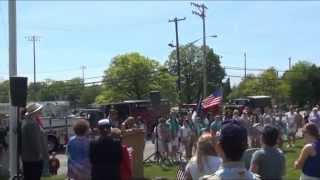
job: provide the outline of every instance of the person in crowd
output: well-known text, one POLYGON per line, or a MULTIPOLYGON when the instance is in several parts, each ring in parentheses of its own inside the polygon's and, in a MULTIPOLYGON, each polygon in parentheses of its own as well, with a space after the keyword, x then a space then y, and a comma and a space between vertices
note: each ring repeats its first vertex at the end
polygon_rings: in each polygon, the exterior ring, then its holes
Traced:
POLYGON ((304 125, 304 118, 303 118, 301 110, 300 111, 297 107, 296 109, 297 119, 298 124, 298 128, 302 128, 304 125))
POLYGON ((88 121, 87 121, 83 119, 76 121, 73 127, 73 130, 76 136, 72 136, 68 142, 66 152, 68 159, 68 170, 67 175, 70 179, 79 180, 89 180, 91 175, 90 171, 91 167, 89 156, 89 148, 90 142, 88 137, 87 136, 89 132, 89 125, 88 121))
POLYGON ((117 110, 112 108, 112 110, 111 108, 108 116, 109 121, 110 121, 113 128, 121 128, 120 125, 121 127, 121 123, 118 115, 118 111, 117 110))
POLYGON ((92 166, 91 173, 91 180, 105 180, 109 179, 116 180, 121 180, 120 171, 120 166, 122 159, 122 151, 121 140, 111 137, 111 127, 112 125, 109 119, 103 119, 98 121, 98 126, 100 137, 90 143, 89 153, 90 161, 92 166))
POLYGON ((241 160, 242 156, 248 145, 247 142, 247 132, 245 128, 241 126, 241 124, 237 121, 232 120, 223 122, 221 131, 218 142, 216 148, 217 153, 218 152, 219 156, 223 158, 223 163, 221 167, 215 172, 211 172, 211 174, 203 176, 201 179, 211 180, 222 179, 234 180, 238 179, 242 179, 251 180, 258 179, 257 175, 252 173, 245 168, 245 164, 241 160))
POLYGON ((262 115, 260 114, 261 110, 258 108, 256 108, 254 112, 254 113, 251 114, 250 121, 250 125, 248 133, 249 140, 250 146, 251 148, 255 148, 260 147, 260 138, 261 130, 263 126, 262 121, 261 123, 262 115))
POLYGON ((179 138, 182 145, 184 149, 186 154, 186 158, 189 159, 190 159, 192 151, 192 148, 190 148, 189 144, 191 140, 192 131, 188 124, 188 121, 186 119, 183 121, 183 125, 180 127, 179 134, 179 138))
POLYGON ((288 148, 293 147, 295 144, 296 138, 296 134, 298 130, 298 119, 297 114, 294 110, 292 106, 289 107, 289 112, 286 113, 286 120, 287 130, 288 144, 288 148))
POLYGON ((191 158, 194 148, 195 149, 194 147, 196 146, 197 138, 197 132, 195 124, 192 119, 192 112, 190 112, 192 111, 188 112, 186 118, 188 126, 191 130, 190 140, 188 144, 188 150, 190 150, 191 151, 188 157, 189 158, 191 158))
POLYGON ((47 142, 45 133, 41 125, 39 124, 41 116, 41 111, 43 106, 37 103, 28 104, 26 108, 25 119, 22 123, 21 134, 21 156, 23 164, 23 174, 25 180, 40 180, 41 175, 43 170, 44 162, 48 162, 49 156, 47 146, 47 142))
POLYGON ((246 128, 247 132, 249 131, 250 123, 250 118, 248 114, 248 111, 246 110, 244 110, 240 118, 239 117, 239 122, 240 122, 242 126, 246 128))
POLYGON ((215 120, 215 119, 212 112, 208 112, 207 116, 208 122, 208 126, 210 126, 215 120))
POLYGON ((218 169, 222 163, 222 159, 221 158, 217 156, 217 154, 215 150, 216 140, 210 133, 205 133, 200 136, 197 143, 197 147, 195 155, 188 163, 185 170, 186 174, 187 180, 197 180, 202 176, 206 174, 212 173, 218 170, 218 169))
POLYGON ((223 121, 232 120, 232 115, 233 117, 232 112, 230 109, 225 109, 224 112, 224 114, 223 121))
POLYGON ((274 122, 273 117, 271 113, 271 111, 270 107, 266 107, 263 115, 262 116, 262 125, 264 126, 269 125, 273 125, 274 122))
POLYGON ((58 158, 56 158, 56 153, 54 152, 52 152, 49 160, 49 169, 50 175, 56 175, 58 174, 58 170, 60 167, 60 162, 58 158))
POLYGON ((309 114, 308 110, 305 110, 303 114, 304 123, 302 124, 307 124, 309 120, 309 116, 310 112, 309 114))
POLYGON ((320 115, 318 111, 318 109, 319 108, 315 107, 311 110, 313 111, 310 113, 308 118, 308 122, 311 122, 317 125, 318 129, 320 129, 320 115))
MULTIPOLYGON (((131 180, 132 178, 133 161, 132 156, 132 148, 127 146, 127 145, 121 143, 122 149, 122 158, 120 164, 120 179, 123 180, 131 180), (130 150, 131 148, 131 152, 130 150)), ((121 142, 122 137, 121 130, 117 128, 111 128, 111 137, 120 141, 121 142)))
POLYGON ((147 126, 146 126, 144 121, 142 117, 143 116, 138 116, 134 119, 136 119, 135 123, 137 127, 138 128, 143 129, 146 133, 147 131, 147 126))
POLYGON ((303 135, 305 143, 305 144, 300 153, 299 157, 294 163, 295 168, 297 169, 301 169, 302 171, 300 179, 303 180, 319 180, 320 178, 320 173, 319 169, 320 163, 320 139, 319 130, 315 123, 307 123, 303 128, 303 135))
POLYGON ((268 125, 263 128, 261 139, 262 144, 262 148, 259 150, 255 151, 252 157, 250 169, 253 173, 255 173, 259 174, 262 180, 267 179, 278 180, 282 179, 285 174, 285 158, 283 153, 278 147, 277 149, 277 144, 279 133, 276 127, 268 125))
POLYGON ((179 146, 178 134, 179 128, 180 130, 179 121, 177 117, 177 113, 173 112, 171 112, 168 121, 167 119, 167 123, 169 127, 170 136, 169 149, 170 155, 173 160, 176 159, 179 146))
POLYGON ((158 149, 161 154, 166 157, 168 154, 168 144, 170 141, 170 132, 169 125, 167 124, 165 119, 161 117, 158 121, 158 125, 156 126, 154 130, 154 134, 156 139, 155 145, 158 146, 158 149))
POLYGON ((130 129, 137 128, 137 126, 135 118, 131 116, 129 116, 121 125, 121 129, 124 130, 130 129))
POLYGON ((194 129, 196 133, 197 138, 198 137, 205 131, 207 127, 203 119, 200 118, 202 117, 197 116, 195 117, 194 128, 196 129, 194 129))
POLYGON ((222 117, 218 115, 215 117, 215 121, 212 122, 210 126, 210 128, 212 135, 216 136, 217 133, 221 130, 222 122, 222 117))
POLYGON ((275 126, 278 130, 279 134, 278 139, 278 143, 277 143, 279 148, 282 149, 283 147, 283 140, 285 137, 283 136, 286 136, 287 132, 287 126, 285 121, 284 123, 285 116, 280 109, 277 113, 275 121, 275 126))
POLYGON ((235 109, 233 112, 233 114, 232 119, 238 121, 240 120, 240 115, 239 110, 235 109))

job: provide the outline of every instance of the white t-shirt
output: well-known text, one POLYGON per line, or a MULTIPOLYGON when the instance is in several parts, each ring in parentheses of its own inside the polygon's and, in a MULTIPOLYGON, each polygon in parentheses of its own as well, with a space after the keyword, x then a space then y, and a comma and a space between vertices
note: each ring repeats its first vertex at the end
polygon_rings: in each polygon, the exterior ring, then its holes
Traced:
POLYGON ((290 130, 292 131, 296 131, 297 127, 297 116, 296 118, 297 114, 295 112, 291 113, 292 112, 288 112, 286 113, 287 127, 290 132, 290 130))
POLYGON ((193 180, 197 180, 204 175, 211 174, 215 173, 219 168, 222 163, 222 159, 220 157, 214 156, 207 156, 206 162, 205 160, 203 163, 203 171, 200 173, 198 169, 196 158, 197 157, 192 157, 190 161, 188 163, 186 167, 186 172, 189 171, 191 175, 193 180))
POLYGON ((190 137, 191 133, 191 129, 188 127, 182 126, 181 128, 180 126, 180 130, 179 134, 180 138, 185 139, 189 137, 190 137))
POLYGON ((308 117, 309 122, 311 122, 315 123, 318 127, 319 129, 320 127, 320 116, 319 112, 313 113, 315 112, 311 112, 309 115, 309 119, 308 117))

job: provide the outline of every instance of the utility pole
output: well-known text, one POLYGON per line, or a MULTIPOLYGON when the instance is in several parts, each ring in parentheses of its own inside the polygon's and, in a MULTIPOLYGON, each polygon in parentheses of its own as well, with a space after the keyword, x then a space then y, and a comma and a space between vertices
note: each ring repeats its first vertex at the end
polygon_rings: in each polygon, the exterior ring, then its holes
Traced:
POLYGON ((291 57, 289 57, 288 61, 289 59, 289 70, 291 70, 291 57))
POLYGON ((246 79, 247 75, 247 71, 246 73, 247 69, 246 56, 246 51, 244 54, 244 78, 246 79))
POLYGON ((177 87, 179 100, 179 104, 181 104, 181 79, 180 66, 180 62, 179 45, 178 28, 178 22, 181 21, 186 20, 185 16, 184 18, 180 18, 180 19, 176 17, 174 19, 170 20, 169 19, 169 23, 174 22, 175 24, 176 43, 176 48, 177 64, 177 70, 178 78, 177 87))
MULTIPOLYGON (((17 53, 16 22, 16 0, 8 0, 8 14, 9 30, 8 28, 9 34, 9 77, 16 76, 17 76, 17 53)), ((13 106, 10 106, 10 111, 9 132, 9 169, 10 177, 13 178, 17 173, 18 172, 17 167, 17 162, 18 158, 17 149, 17 108, 13 106)), ((10 100, 11 102, 11 98, 9 98, 10 100)))
POLYGON ((34 71, 34 86, 36 83, 36 62, 35 47, 35 43, 36 41, 40 41, 40 37, 38 36, 33 35, 31 36, 26 37, 27 41, 31 41, 33 44, 33 55, 34 71))
POLYGON ((84 71, 86 68, 86 66, 83 65, 80 67, 82 71, 82 81, 84 87, 85 79, 84 71))
POLYGON ((198 11, 192 11, 193 14, 197 15, 202 18, 203 26, 203 62, 202 66, 203 64, 202 70, 203 68, 203 97, 206 97, 207 95, 207 71, 206 54, 206 28, 205 24, 206 10, 208 9, 204 4, 200 4, 194 3, 192 1, 191 6, 197 7, 198 11))

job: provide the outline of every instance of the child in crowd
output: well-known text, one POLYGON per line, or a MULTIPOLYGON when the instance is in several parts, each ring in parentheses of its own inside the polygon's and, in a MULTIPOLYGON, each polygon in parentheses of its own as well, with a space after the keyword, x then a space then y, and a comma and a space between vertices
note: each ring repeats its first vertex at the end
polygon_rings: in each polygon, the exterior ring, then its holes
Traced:
POLYGON ((60 166, 60 162, 59 159, 56 158, 56 153, 54 152, 52 152, 49 160, 49 171, 51 175, 57 175, 58 170, 60 166))

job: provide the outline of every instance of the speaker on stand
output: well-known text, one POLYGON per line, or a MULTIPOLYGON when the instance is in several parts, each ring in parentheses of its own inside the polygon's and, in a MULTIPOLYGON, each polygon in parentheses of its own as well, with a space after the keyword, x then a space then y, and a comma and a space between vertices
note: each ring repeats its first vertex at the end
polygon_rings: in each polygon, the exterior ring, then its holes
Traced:
POLYGON ((167 158, 162 156, 159 150, 158 133, 158 127, 157 129, 158 123, 158 119, 161 115, 160 114, 160 110, 159 110, 161 102, 161 96, 160 91, 151 91, 150 94, 150 99, 152 110, 155 116, 154 116, 156 120, 155 127, 156 128, 155 131, 155 152, 145 159, 144 162, 148 162, 153 156, 153 158, 157 164, 161 164, 168 163, 165 165, 171 165, 171 163, 167 158))
POLYGON ((11 105, 17 107, 17 133, 17 175, 13 178, 18 180, 23 179, 22 174, 20 167, 20 163, 21 145, 21 125, 20 121, 21 117, 20 107, 24 108, 26 106, 27 96, 27 78, 25 77, 10 77, 10 93, 11 105))

